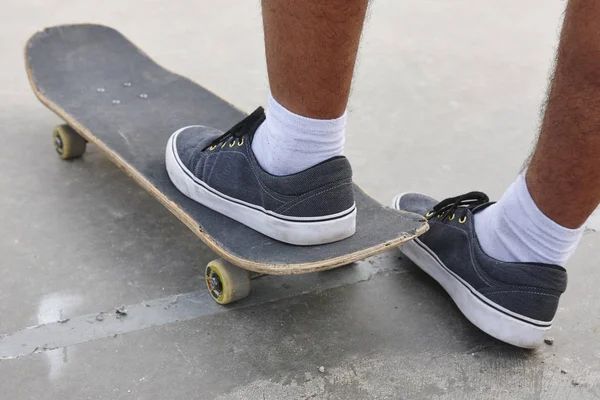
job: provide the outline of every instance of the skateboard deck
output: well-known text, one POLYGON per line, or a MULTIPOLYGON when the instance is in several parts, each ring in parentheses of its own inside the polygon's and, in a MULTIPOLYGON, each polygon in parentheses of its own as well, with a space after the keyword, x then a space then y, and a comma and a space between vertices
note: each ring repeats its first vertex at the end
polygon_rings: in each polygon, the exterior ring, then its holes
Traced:
POLYGON ((170 135, 183 126, 200 124, 226 130, 245 117, 244 113, 208 90, 186 78, 164 69, 115 29, 100 25, 82 24, 51 27, 34 34, 26 44, 25 55, 27 73, 34 92, 41 102, 55 113, 80 135, 105 153, 110 159, 163 204, 213 250, 228 261, 246 270, 268 274, 295 274, 325 270, 354 262, 402 244, 427 230, 426 220, 419 215, 396 211, 381 205, 358 187, 354 186, 357 209, 357 233, 350 238, 330 244, 302 247, 290 245, 271 239, 229 218, 194 202, 178 191, 170 181, 165 168, 165 146, 170 135))

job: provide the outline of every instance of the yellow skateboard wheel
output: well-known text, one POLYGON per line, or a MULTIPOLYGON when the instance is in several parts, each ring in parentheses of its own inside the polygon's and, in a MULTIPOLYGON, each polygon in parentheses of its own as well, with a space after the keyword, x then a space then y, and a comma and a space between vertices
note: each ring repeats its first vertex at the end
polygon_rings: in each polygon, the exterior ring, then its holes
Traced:
POLYGON ((207 264, 205 272, 205 280, 211 297, 218 303, 223 305, 231 303, 244 298, 249 295, 251 288, 251 277, 250 272, 238 267, 223 259, 216 259, 207 264))
POLYGON ((77 158, 81 157, 85 153, 87 141, 68 125, 64 124, 55 127, 53 131, 53 142, 55 149, 61 158, 65 160, 77 158))

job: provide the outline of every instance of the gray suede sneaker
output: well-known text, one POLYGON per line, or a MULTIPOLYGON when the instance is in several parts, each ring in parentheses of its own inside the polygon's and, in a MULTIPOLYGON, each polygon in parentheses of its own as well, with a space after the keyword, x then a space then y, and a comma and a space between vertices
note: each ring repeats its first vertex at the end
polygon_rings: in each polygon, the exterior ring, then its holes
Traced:
POLYGON ((285 176, 274 176, 263 170, 258 163, 251 148, 252 137, 265 118, 263 108, 258 109, 225 133, 206 126, 191 126, 180 129, 171 136, 166 146, 166 166, 170 179, 178 189, 188 197, 249 227, 279 241, 297 245, 315 245, 337 241, 353 235, 356 229, 356 209, 353 190, 351 166, 345 157, 334 157, 302 172, 285 176))
POLYGON ((556 312, 561 294, 565 291, 567 283, 567 272, 561 266, 537 263, 516 263, 499 261, 485 254, 481 248, 474 227, 474 215, 491 204, 484 193, 472 192, 465 195, 447 199, 441 202, 421 194, 412 193, 397 195, 393 202, 393 208, 421 214, 429 218, 430 230, 402 247, 401 251, 416 264, 442 285, 465 316, 476 326, 493 337, 518 347, 533 348, 543 342, 545 333, 549 330, 556 312))

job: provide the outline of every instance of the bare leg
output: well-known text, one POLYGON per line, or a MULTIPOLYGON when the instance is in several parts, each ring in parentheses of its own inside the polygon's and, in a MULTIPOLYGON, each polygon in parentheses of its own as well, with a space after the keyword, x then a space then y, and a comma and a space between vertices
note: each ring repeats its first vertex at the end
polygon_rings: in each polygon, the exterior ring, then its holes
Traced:
POLYGON ((600 202, 600 3, 593 0, 570 0, 568 4, 558 52, 554 78, 550 88, 546 110, 538 143, 530 163, 527 174, 527 183, 533 199, 542 212, 557 223, 568 228, 576 228, 582 225, 600 202))
POLYGON ((316 119, 333 119, 341 116, 346 109, 359 42, 369 0, 262 0, 266 53, 270 86, 273 97, 283 106, 293 113, 316 119))
POLYGON ((266 54, 271 94, 265 121, 257 130, 252 142, 252 149, 260 166, 272 175, 288 175, 300 172, 326 161, 343 155, 345 138, 346 110, 360 38, 369 0, 262 0, 266 54))

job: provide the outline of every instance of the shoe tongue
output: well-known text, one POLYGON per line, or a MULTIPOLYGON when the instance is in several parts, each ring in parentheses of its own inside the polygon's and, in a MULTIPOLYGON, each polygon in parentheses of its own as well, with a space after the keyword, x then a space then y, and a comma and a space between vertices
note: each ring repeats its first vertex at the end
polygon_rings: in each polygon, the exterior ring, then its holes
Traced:
POLYGON ((257 130, 260 125, 266 120, 266 116, 263 109, 261 107, 260 110, 260 114, 256 116, 256 118, 247 128, 247 134, 252 137, 253 137, 257 130))
POLYGON ((479 205, 470 210, 474 214, 479 212, 492 205, 496 203, 497 202, 491 202, 491 201, 479 205))
POLYGON ((239 137, 249 134, 251 135, 254 134, 258 127, 266 118, 264 110, 262 107, 258 107, 255 111, 250 114, 235 127, 235 131, 233 132, 234 136, 239 137))

